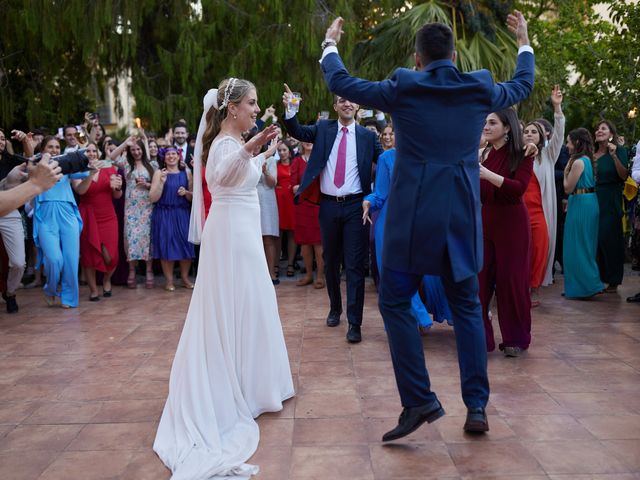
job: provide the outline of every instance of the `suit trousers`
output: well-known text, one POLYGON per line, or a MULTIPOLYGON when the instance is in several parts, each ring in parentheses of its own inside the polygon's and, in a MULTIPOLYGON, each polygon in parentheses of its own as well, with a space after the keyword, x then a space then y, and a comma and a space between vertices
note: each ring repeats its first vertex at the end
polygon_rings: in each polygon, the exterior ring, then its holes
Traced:
POLYGON ((362 221, 362 197, 342 202, 338 202, 327 199, 321 199, 319 217, 321 232, 325 270, 326 285, 330 301, 330 314, 342 314, 342 305, 340 285, 341 266, 344 262, 346 272, 347 300, 347 319, 350 324, 361 325, 364 305, 364 277, 366 244, 368 240, 362 221))
POLYGON ((25 244, 24 229, 21 216, 16 210, 8 215, 0 218, 0 234, 2 238, 8 258, 7 293, 14 294, 19 287, 26 264, 25 259, 25 244))
MULTIPOLYGON (((379 305, 387 333, 396 380, 403 407, 415 407, 429 403, 437 397, 431 390, 429 375, 426 367, 422 341, 411 307, 411 300, 417 291, 424 275, 395 271, 382 266, 379 305)), ((451 311, 456 339, 462 394, 465 405, 469 408, 484 408, 488 402, 489 392, 486 345, 481 306, 478 294, 478 281, 475 275, 460 281, 455 281, 449 268, 442 280, 451 311)), ((448 259, 443 265, 450 265, 448 259)))

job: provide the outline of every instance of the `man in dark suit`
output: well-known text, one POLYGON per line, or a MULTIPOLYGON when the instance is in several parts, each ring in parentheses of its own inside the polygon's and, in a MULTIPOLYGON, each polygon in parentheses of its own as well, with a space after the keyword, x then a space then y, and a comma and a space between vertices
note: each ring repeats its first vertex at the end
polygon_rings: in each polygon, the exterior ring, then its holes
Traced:
POLYGON ((182 121, 178 121, 173 127, 173 145, 178 151, 181 160, 192 170, 193 158, 194 151, 193 147, 189 146, 188 138, 189 134, 188 128, 186 123, 182 121))
POLYGON ((479 299, 477 274, 482 268, 482 225, 480 211, 478 147, 482 129, 488 114, 505 108, 527 98, 532 91, 534 76, 534 56, 528 40, 526 21, 520 13, 508 16, 508 27, 515 33, 520 47, 516 70, 511 81, 496 85, 487 70, 463 73, 456 68, 453 33, 448 26, 436 23, 424 25, 416 34, 416 70, 399 69, 387 80, 372 82, 349 76, 336 48, 342 32, 343 19, 337 18, 327 31, 321 65, 327 83, 331 92, 391 114, 396 136, 396 163, 389 195, 384 240, 379 305, 386 326, 395 375, 403 407, 398 426, 383 436, 383 441, 395 440, 411 433, 425 422, 432 422, 444 415, 444 411, 430 385, 420 336, 410 309, 410 299, 415 293, 424 274, 441 275, 452 312, 457 345, 463 399, 468 409, 464 430, 471 432, 483 432, 489 430, 485 410, 489 394, 486 344, 479 299))
MULTIPOLYGON (((295 115, 289 118, 285 115, 285 125, 290 135, 300 141, 315 144, 299 188, 296 193, 296 199, 302 198, 320 204, 320 222, 326 282, 330 303, 327 325, 333 328, 339 324, 342 311, 340 284, 340 268, 343 261, 346 270, 348 331, 347 340, 352 343, 360 342, 364 299, 365 253, 368 240, 362 220, 363 213, 362 204, 363 197, 371 192, 371 177, 372 165, 383 151, 376 134, 355 123, 358 105, 342 97, 334 96, 334 109, 338 115, 338 120, 321 120, 310 126, 301 126, 295 115)), ((291 92, 285 84, 287 91, 282 97, 285 104, 291 92)))

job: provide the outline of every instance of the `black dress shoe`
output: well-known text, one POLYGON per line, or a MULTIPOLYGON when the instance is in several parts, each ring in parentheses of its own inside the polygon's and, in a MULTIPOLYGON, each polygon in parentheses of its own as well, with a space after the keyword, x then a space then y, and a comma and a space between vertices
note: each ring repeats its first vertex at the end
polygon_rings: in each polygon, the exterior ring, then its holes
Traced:
POLYGON ((465 432, 474 433, 483 433, 489 431, 488 420, 484 408, 470 408, 468 410, 466 420, 463 428, 465 432))
POLYGON ((346 337, 347 341, 350 343, 357 343, 361 342, 362 339, 361 334, 361 327, 358 325, 350 324, 349 327, 346 337))
POLYGON ((382 440, 384 442, 392 441, 403 437, 410 434, 419 428, 425 422, 431 423, 445 415, 445 412, 438 400, 435 400, 430 403, 418 407, 404 408, 399 418, 397 427, 383 435, 382 440))
POLYGON ((17 313, 19 310, 15 295, 11 296, 6 296, 4 293, 3 296, 5 298, 6 302, 6 310, 8 314, 17 313))
POLYGON ((326 323, 328 327, 334 327, 339 325, 340 321, 340 314, 330 313, 327 318, 326 323))
POLYGON ((637 293, 636 295, 629 297, 627 297, 626 301, 632 303, 636 303, 640 302, 640 293, 637 293))

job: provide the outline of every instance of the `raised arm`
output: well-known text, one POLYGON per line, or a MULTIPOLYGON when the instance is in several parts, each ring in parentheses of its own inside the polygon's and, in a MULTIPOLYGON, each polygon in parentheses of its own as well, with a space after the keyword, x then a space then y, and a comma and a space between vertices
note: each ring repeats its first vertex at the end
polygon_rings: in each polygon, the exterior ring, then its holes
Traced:
POLYGON ((320 61, 325 80, 331 92, 359 104, 370 106, 385 112, 392 112, 395 104, 395 95, 396 91, 394 78, 379 82, 369 81, 349 75, 338 53, 337 46, 341 37, 344 20, 338 16, 326 32, 322 56, 320 61))
POLYGON ((285 110, 285 114, 283 115, 285 127, 290 135, 299 141, 309 143, 314 143, 317 133, 317 125, 307 126, 301 126, 299 123, 296 115, 289 117, 286 112, 289 96, 292 93, 288 85, 284 83, 285 91, 283 94, 282 100, 285 110))
POLYGON ((516 11, 512 14, 509 14, 507 20, 508 27, 516 36, 519 48, 517 61, 516 70, 511 80, 494 85, 492 95, 492 105, 491 110, 496 111, 501 110, 517 103, 529 97, 533 89, 535 72, 535 61, 532 49, 529 44, 527 23, 523 16, 520 12, 516 11))
POLYGON ((565 123, 565 118, 562 109, 562 93, 558 85, 556 85, 553 90, 550 98, 554 108, 554 127, 552 136, 546 148, 548 158, 555 164, 557 161, 564 141, 565 123))
MULTIPOLYGON (((253 137, 243 146, 239 145, 236 141, 229 137, 219 141, 210 149, 206 171, 207 183, 215 182, 222 186, 228 187, 237 185, 244 180, 250 163, 249 161, 253 158, 252 152, 258 147, 274 139, 277 136, 276 125, 271 125, 260 132, 253 137)), ((259 160, 264 162, 265 154, 259 154, 259 160)))

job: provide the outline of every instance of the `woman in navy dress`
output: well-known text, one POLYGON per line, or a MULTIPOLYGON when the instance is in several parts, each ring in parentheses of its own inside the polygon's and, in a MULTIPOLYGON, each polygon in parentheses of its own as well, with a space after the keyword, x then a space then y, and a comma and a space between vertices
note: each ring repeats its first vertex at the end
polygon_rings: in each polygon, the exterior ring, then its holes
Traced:
POLYGON ((188 275, 192 260, 194 256, 194 246, 188 241, 192 188, 191 173, 179 167, 179 156, 174 147, 165 149, 164 168, 155 172, 152 181, 149 197, 151 202, 155 203, 152 219, 152 246, 154 258, 160 259, 165 281, 165 290, 174 292, 173 275, 174 261, 180 261, 180 273, 184 288, 192 289, 193 285, 190 281, 188 275))

